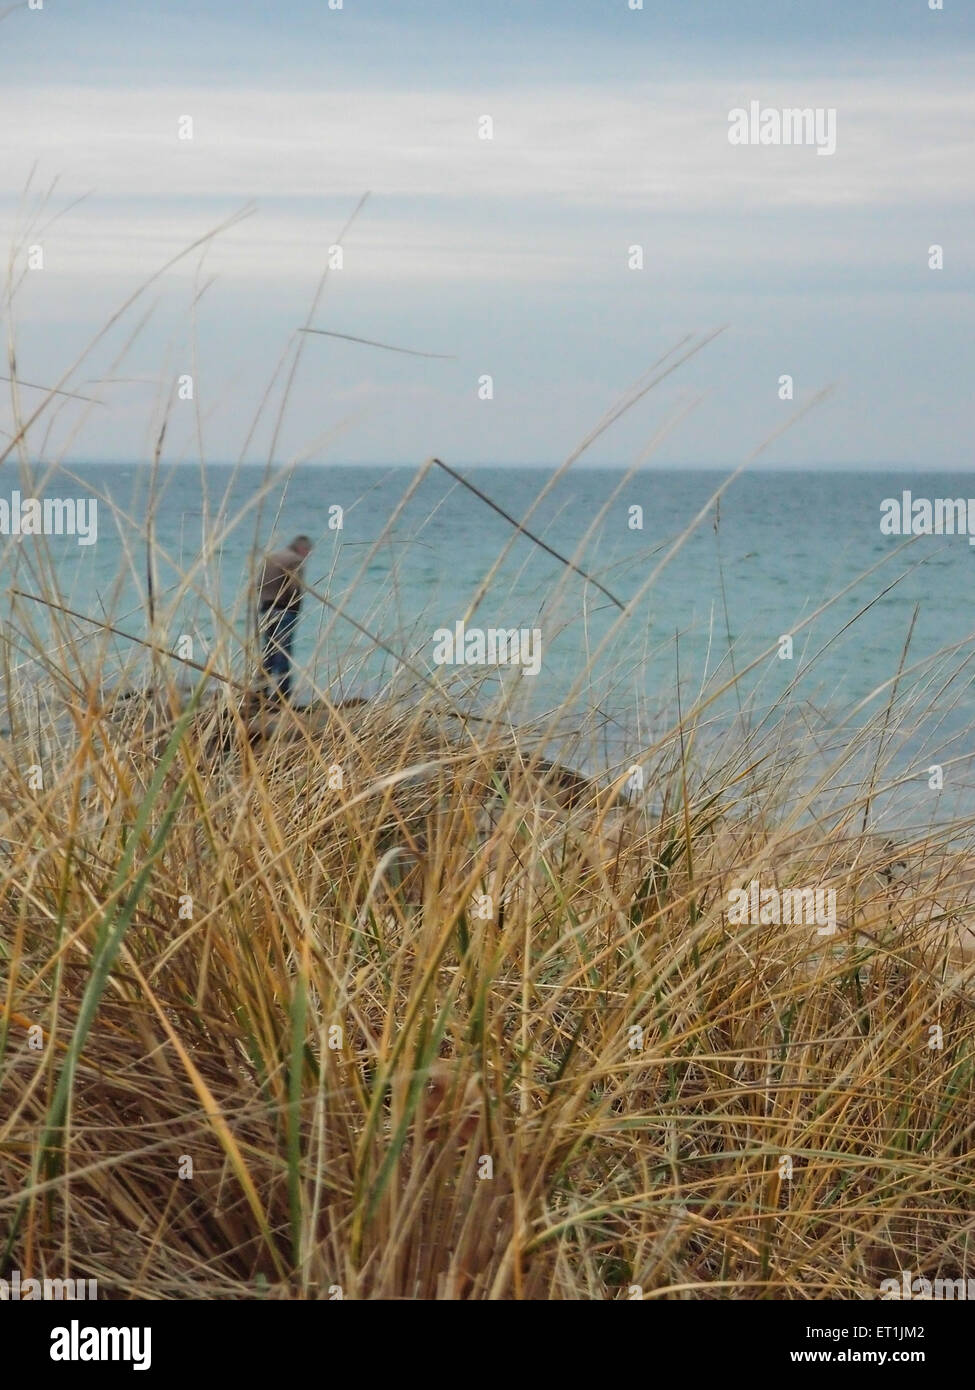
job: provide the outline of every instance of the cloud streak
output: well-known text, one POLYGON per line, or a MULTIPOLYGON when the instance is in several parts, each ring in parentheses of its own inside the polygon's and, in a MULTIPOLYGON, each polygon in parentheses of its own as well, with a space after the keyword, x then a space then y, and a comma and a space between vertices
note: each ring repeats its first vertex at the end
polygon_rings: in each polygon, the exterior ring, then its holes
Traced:
POLYGON ((285 92, 250 88, 212 93, 200 88, 92 92, 79 87, 51 87, 35 103, 25 132, 23 95, 8 87, 0 96, 0 152, 8 233, 13 223, 18 185, 36 159, 45 177, 59 176, 64 187, 94 192, 88 203, 56 230, 59 263, 67 274, 136 274, 198 235, 203 223, 256 196, 264 215, 219 250, 225 274, 271 278, 306 275, 319 265, 347 200, 368 188, 375 194, 367 229, 354 237, 372 267, 407 277, 507 274, 552 281, 578 267, 573 231, 557 236, 558 218, 629 218, 635 229, 697 214, 711 226, 753 210, 784 218, 797 212, 887 210, 924 203, 940 209, 972 205, 972 187, 964 171, 975 166, 975 97, 961 71, 948 64, 936 95, 922 82, 762 84, 717 81, 660 85, 651 92, 569 88, 496 91, 481 101, 462 91, 285 92), (808 148, 736 148, 727 143, 727 111, 757 95, 766 105, 831 105, 837 108, 838 146, 834 157, 822 161, 808 148), (478 140, 478 117, 493 118, 494 139, 478 140), (193 140, 176 138, 182 116, 193 118, 193 140))

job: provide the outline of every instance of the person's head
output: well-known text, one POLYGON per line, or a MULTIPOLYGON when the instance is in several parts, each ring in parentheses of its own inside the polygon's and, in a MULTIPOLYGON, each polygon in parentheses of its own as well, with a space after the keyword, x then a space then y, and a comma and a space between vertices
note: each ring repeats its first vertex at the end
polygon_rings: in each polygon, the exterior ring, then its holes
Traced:
POLYGON ((313 544, 307 536, 302 534, 294 538, 291 542, 289 548, 304 558, 309 554, 313 544))

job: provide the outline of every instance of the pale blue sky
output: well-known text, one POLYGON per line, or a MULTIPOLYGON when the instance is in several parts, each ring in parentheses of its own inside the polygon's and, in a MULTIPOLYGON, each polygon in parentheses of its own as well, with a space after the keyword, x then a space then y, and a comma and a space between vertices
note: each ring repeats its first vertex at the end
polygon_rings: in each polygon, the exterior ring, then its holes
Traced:
MULTIPOLYGON (((328 248, 362 192, 371 192, 314 320, 320 327, 457 357, 426 361, 320 337, 307 340, 276 457, 416 463, 433 452, 455 462, 558 462, 653 361, 684 336, 729 324, 726 334, 604 435, 590 459, 627 464, 692 396, 704 398, 660 445, 657 462, 732 466, 781 423, 790 408, 777 398, 779 375, 793 374, 799 403, 830 382, 834 395, 769 451, 769 463, 970 467, 972 347, 975 6, 954 0, 932 13, 925 0, 646 1, 641 12, 621 0, 345 0, 340 12, 315 3, 44 3, 42 10, 15 9, 0 21, 0 230, 4 243, 43 243, 44 269, 24 276, 13 304, 19 373, 28 381, 55 382, 127 294, 178 250, 251 201, 255 215, 159 280, 70 381, 78 392, 111 371, 94 410, 66 404, 47 443, 34 431, 31 445, 81 458, 145 458, 155 431, 161 393, 178 373, 194 371, 199 419, 189 402, 176 403, 168 439, 169 457, 196 457, 198 423, 209 459, 236 458, 267 380, 307 312, 328 248), (808 148, 736 148, 727 143, 728 111, 757 99, 764 106, 836 107, 837 151, 828 158, 808 148), (47 213, 68 209, 56 222, 34 221, 40 193, 57 178, 47 213), (928 270, 929 244, 944 245, 945 270, 928 270), (477 400, 478 377, 493 375, 495 399, 477 400), (177 140, 179 116, 193 116, 194 140, 177 140), (627 269, 628 247, 643 246, 644 270, 627 269), (494 140, 476 138, 481 115, 493 117, 494 140), (193 315, 194 287, 213 278, 193 315)), ((248 456, 265 456, 270 430, 260 429, 248 456)), ((0 429, 10 429, 11 407, 4 395, 0 429)))

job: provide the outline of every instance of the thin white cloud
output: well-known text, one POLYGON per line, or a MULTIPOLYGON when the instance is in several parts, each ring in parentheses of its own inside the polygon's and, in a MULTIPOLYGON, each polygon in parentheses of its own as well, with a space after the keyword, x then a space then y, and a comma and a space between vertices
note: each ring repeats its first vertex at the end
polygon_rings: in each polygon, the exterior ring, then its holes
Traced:
POLYGON ((0 160, 7 192, 17 192, 17 175, 34 162, 109 199, 230 199, 347 196, 369 187, 395 197, 546 197, 574 206, 674 196, 685 207, 709 208, 746 196, 781 206, 804 194, 828 201, 892 202, 908 195, 953 197, 965 191, 963 159, 975 152, 975 96, 962 73, 945 76, 935 95, 926 83, 840 82, 768 83, 688 82, 615 92, 569 86, 485 93, 397 90, 328 93, 254 89, 116 90, 49 88, 27 100, 15 87, 0 91, 0 160), (755 99, 767 106, 829 106, 837 109, 837 153, 817 159, 811 149, 737 149, 727 143, 727 111, 755 99), (492 115, 494 140, 477 139, 479 115, 492 115), (177 121, 191 114, 195 139, 178 140, 177 121))
MULTIPOLYGON (((975 98, 966 78, 950 68, 935 95, 919 82, 815 82, 780 84, 693 82, 614 92, 563 87, 490 93, 394 91, 323 92, 160 90, 135 92, 53 87, 34 97, 26 124, 24 95, 11 87, 0 93, 0 160, 8 219, 31 164, 73 191, 91 189, 94 198, 53 231, 64 267, 83 274, 143 272, 234 207, 257 197, 264 215, 226 240, 226 273, 276 278, 316 267, 340 217, 341 203, 370 188, 377 195, 367 225, 381 227, 382 265, 408 277, 482 275, 552 279, 570 271, 577 257, 551 236, 554 213, 572 217, 619 209, 652 228, 663 216, 702 214, 713 229, 726 216, 753 209, 767 213, 971 202, 968 168, 975 167, 975 98), (810 148, 737 148, 727 142, 727 112, 755 98, 767 106, 831 106, 837 109, 837 153, 822 159, 810 148), (383 199, 417 200, 413 226, 382 217, 383 199), (517 204, 503 225, 483 228, 485 213, 507 201, 517 204), (478 117, 493 118, 494 140, 478 140, 478 117), (194 140, 177 139, 178 119, 192 116, 194 140)), ((375 231, 356 234, 365 257, 376 251, 375 231)))

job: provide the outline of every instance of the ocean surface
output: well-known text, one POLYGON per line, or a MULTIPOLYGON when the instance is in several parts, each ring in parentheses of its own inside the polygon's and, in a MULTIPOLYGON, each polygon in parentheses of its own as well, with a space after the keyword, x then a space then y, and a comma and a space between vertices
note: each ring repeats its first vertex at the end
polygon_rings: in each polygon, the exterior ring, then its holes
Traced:
MULTIPOLYGON (((970 730, 975 722, 975 549, 964 536, 884 536, 880 502, 909 488, 916 497, 966 497, 975 490, 969 474, 750 470, 713 501, 727 473, 648 469, 625 481, 622 470, 572 468, 537 502, 552 475, 543 469, 479 468, 464 473, 478 489, 588 573, 628 609, 624 615, 605 593, 515 529, 480 498, 435 467, 419 483, 412 469, 315 465, 269 473, 259 466, 160 469, 111 465, 74 465, 35 485, 35 495, 98 498, 98 542, 80 546, 72 536, 0 538, 4 622, 29 666, 29 643, 20 638, 29 601, 10 599, 10 586, 36 593, 48 563, 67 606, 146 638, 147 519, 151 517, 155 609, 168 642, 189 634, 198 661, 217 643, 225 662, 240 662, 253 554, 303 531, 314 543, 306 578, 329 603, 306 597, 297 644, 301 699, 318 689, 341 695, 374 694, 392 681, 403 692, 430 674, 469 704, 489 708, 503 696, 520 716, 535 717, 562 706, 589 731, 588 762, 634 757, 659 730, 699 709, 700 736, 719 738, 735 725, 785 728, 823 743, 825 753, 890 708, 884 749, 902 784, 883 800, 886 816, 904 821, 975 812, 970 730), (435 632, 466 617, 467 627, 538 629, 541 646, 539 674, 434 665, 435 632), (929 765, 944 763, 944 789, 929 789, 929 765)), ((135 647, 120 637, 111 643, 109 664, 132 660, 135 647)), ((73 627, 84 652, 104 639, 80 621, 73 627)), ((35 604, 30 619, 41 632, 45 613, 35 604)))

